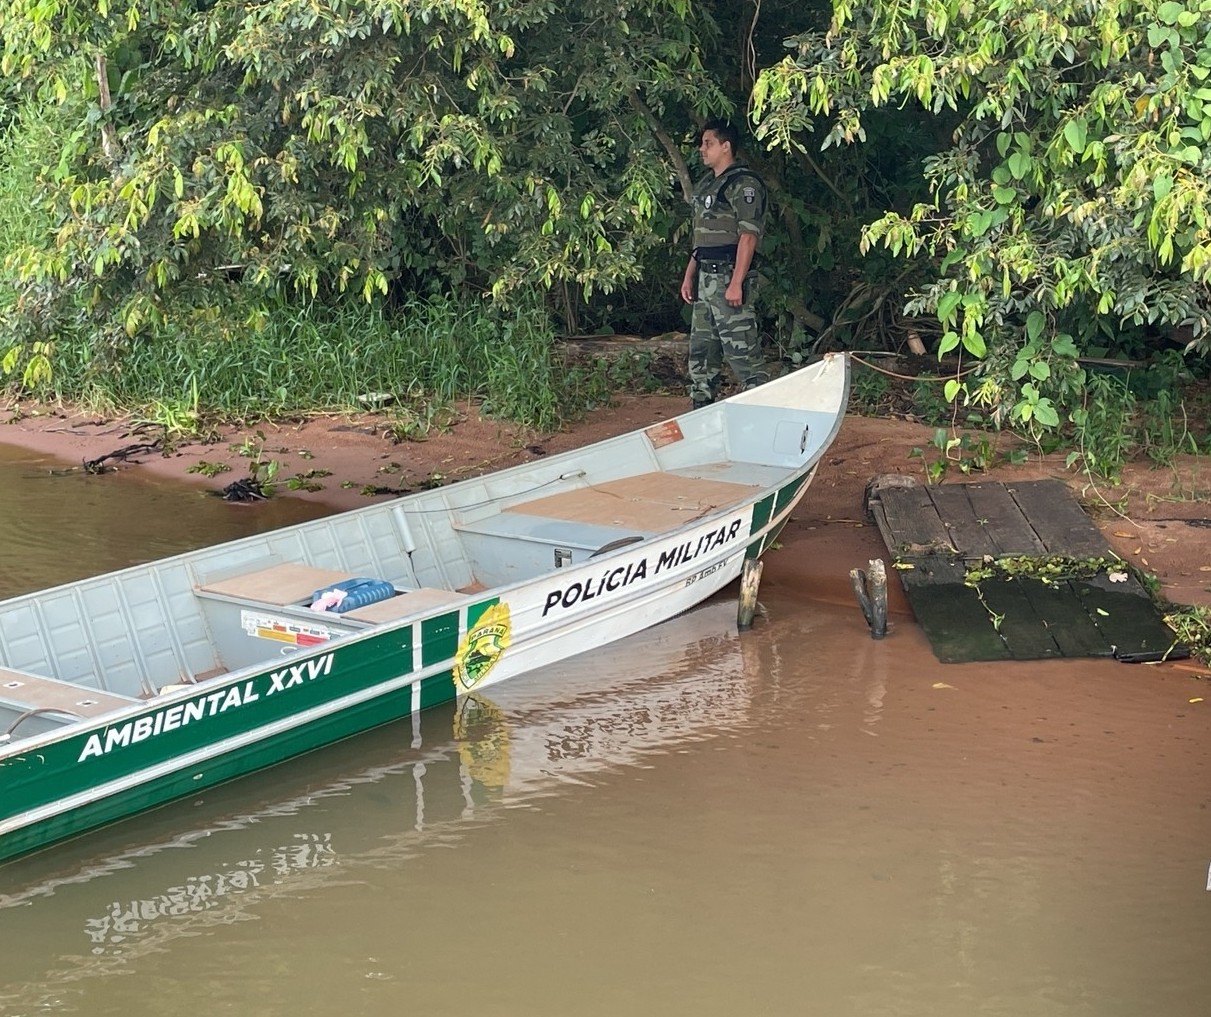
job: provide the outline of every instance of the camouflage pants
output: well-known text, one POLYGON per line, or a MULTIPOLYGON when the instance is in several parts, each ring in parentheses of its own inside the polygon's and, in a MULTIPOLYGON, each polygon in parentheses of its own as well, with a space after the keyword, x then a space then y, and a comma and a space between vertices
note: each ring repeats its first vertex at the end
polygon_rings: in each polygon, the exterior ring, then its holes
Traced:
POLYGON ((769 371, 762 354, 753 304, 756 286, 756 272, 750 272, 746 279, 745 303, 736 309, 727 304, 725 294, 731 273, 699 271, 697 280, 697 298, 693 306, 689 346, 688 368, 691 398, 695 403, 712 402, 717 395, 721 384, 723 364, 726 360, 742 389, 752 388, 769 380, 769 371))

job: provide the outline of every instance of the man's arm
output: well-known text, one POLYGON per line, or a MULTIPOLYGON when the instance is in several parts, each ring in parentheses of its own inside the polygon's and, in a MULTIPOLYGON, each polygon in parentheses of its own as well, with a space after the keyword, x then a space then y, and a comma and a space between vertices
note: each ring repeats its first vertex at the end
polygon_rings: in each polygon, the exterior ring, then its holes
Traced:
POLYGON ((745 174, 738 177, 728 185, 728 199, 737 215, 739 233, 734 271, 725 294, 725 300, 730 306, 741 307, 744 302, 744 283, 746 276, 751 269, 764 226, 767 199, 765 186, 758 176, 745 174))
POLYGON ((698 265, 696 259, 692 254, 688 260, 684 274, 680 292, 683 301, 688 304, 694 302, 696 298, 696 280, 698 265))
POLYGON ((734 270, 725 294, 725 300, 730 306, 739 307, 744 303, 743 285, 746 275, 751 268, 758 241, 758 234, 745 232, 739 235, 734 270))

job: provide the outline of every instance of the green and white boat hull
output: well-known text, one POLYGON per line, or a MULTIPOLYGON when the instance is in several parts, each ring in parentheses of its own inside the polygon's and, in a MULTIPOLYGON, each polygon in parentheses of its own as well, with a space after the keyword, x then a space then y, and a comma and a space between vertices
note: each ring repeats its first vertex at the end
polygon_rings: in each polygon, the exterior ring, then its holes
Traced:
POLYGON ((848 363, 838 355, 763 387, 656 427, 483 478, 0 602, 0 732, 0 862, 29 852, 627 636, 684 612, 719 591, 769 547, 802 497, 841 421, 848 392, 848 363), (315 592, 367 574, 390 583, 390 597, 342 615, 313 610, 299 583, 322 576, 315 592))

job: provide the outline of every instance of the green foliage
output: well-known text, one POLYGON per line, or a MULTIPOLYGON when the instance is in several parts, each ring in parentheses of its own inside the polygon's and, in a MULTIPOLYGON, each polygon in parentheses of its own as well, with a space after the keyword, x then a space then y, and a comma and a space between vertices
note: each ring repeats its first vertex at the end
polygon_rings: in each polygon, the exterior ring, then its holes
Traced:
POLYGON ((1178 454, 1197 455, 1206 452, 1206 418, 1202 417, 1202 440, 1190 430, 1191 422, 1185 406, 1170 391, 1161 391, 1151 400, 1145 403, 1138 429, 1138 443, 1151 460, 1160 466, 1171 466, 1178 454))
POLYGON ((31 390, 49 384, 52 376, 51 357, 54 350, 54 344, 46 341, 33 341, 27 346, 21 343, 14 343, 6 348, 0 358, 0 374, 7 376, 18 375, 22 387, 31 390))
POLYGON ((257 497, 264 498, 272 497, 276 490, 276 479, 280 469, 280 463, 277 459, 264 460, 258 456, 250 460, 248 474, 245 482, 248 487, 257 497))
POLYGON ((1072 410, 1071 417, 1077 429, 1078 448, 1067 455, 1067 466, 1078 465, 1092 474, 1117 480, 1135 448, 1134 427, 1136 408, 1135 397, 1123 381, 1111 375, 1095 375, 1089 376, 1085 401, 1072 410))
POLYGON ((874 370, 864 364, 855 362, 851 369, 850 407, 852 411, 867 414, 873 414, 881 410, 892 387, 890 378, 883 372, 874 370))
POLYGON ((331 476, 331 471, 320 469, 312 469, 297 474, 287 479, 284 483, 288 490, 315 492, 323 490, 324 485, 317 482, 319 478, 331 476))
MULTIPOLYGON (((1076 356, 1115 337, 1186 328, 1195 348, 1211 342, 1211 193, 1211 3, 1065 0, 1040 6, 1011 0, 964 6, 941 0, 835 0, 828 30, 800 34, 791 40, 792 54, 763 72, 752 93, 762 136, 780 151, 803 151, 805 133, 818 132, 822 150, 868 144, 875 120, 902 109, 905 124, 927 111, 940 137, 935 150, 919 147, 929 197, 902 208, 891 205, 863 231, 862 248, 911 259, 934 273, 905 308, 909 314, 935 314, 943 333, 938 353, 990 359, 981 394, 1007 422, 1036 436, 1061 428, 1082 379, 1076 356)), ((949 397, 973 394, 955 385, 949 397)))
MULTIPOLYGON (((3 68, 10 82, 39 83, 41 94, 74 114, 44 177, 44 208, 54 228, 14 246, 22 300, 2 329, 25 347, 85 323, 108 342, 162 325, 176 314, 180 289, 234 278, 259 291, 372 300, 418 295, 490 293, 502 299, 545 289, 565 332, 659 332, 678 327, 677 281, 687 248, 685 192, 695 131, 707 116, 738 115, 757 69, 782 54, 784 36, 827 24, 824 0, 767 0, 751 9, 718 0, 644 0, 621 8, 590 0, 493 5, 473 0, 389 0, 371 5, 345 0, 319 7, 278 0, 258 5, 128 4, 118 8, 75 0, 11 0, 4 13, 3 68)), ((914 149, 931 132, 925 116, 906 129, 903 117, 874 117, 872 129, 883 141, 871 154, 836 151, 826 160, 747 150, 768 181, 775 202, 764 247, 763 312, 817 330, 865 271, 852 239, 869 211, 910 192, 914 149)))
MULTIPOLYGON (((765 0, 759 5, 671 0, 486 3, 481 0, 340 0, 320 6, 273 0, 257 5, 11 0, 3 9, 0 248, 12 254, 0 283, 0 369, 28 390, 82 392, 167 414, 192 375, 207 406, 223 402, 250 416, 346 403, 355 395, 388 390, 409 407, 473 392, 488 396, 495 410, 536 422, 604 401, 617 368, 550 365, 548 324, 507 326, 542 301, 562 332, 668 330, 680 325, 677 280, 684 265, 692 137, 705 116, 756 114, 760 144, 744 152, 769 183, 771 202, 757 309, 792 363, 823 347, 889 347, 905 313, 936 318, 932 349, 983 365, 919 399, 933 423, 955 416, 941 401, 961 401, 996 425, 1021 429, 1042 446, 1083 429, 1085 371, 1078 357, 1119 353, 1144 360, 1175 328, 1198 348, 1209 334, 1207 177, 1211 164, 1211 3, 1068 0, 1039 7, 1014 0, 962 6, 943 0, 765 0), (470 307, 487 294, 504 306, 501 329, 444 334, 441 324, 422 340, 402 316, 413 304, 470 307), (493 356, 453 348, 481 341, 493 356), (291 344, 265 338, 292 329, 291 344)), ((1138 444, 1149 451, 1200 443, 1153 416, 1138 444)))
POLYGON ((966 567, 965 581, 969 586, 993 578, 1009 579, 1026 577, 1034 578, 1048 586, 1072 579, 1091 578, 1105 571, 1125 571, 1125 565, 1116 558, 1108 559, 1104 557, 1078 558, 1063 555, 1035 556, 1024 555, 1005 557, 966 567))
POLYGON ((238 493, 236 500, 247 500, 266 499, 272 497, 276 489, 276 479, 281 467, 279 460, 265 458, 264 444, 266 440, 264 432, 258 431, 253 435, 246 437, 240 445, 232 448, 241 456, 250 459, 246 477, 233 483, 228 489, 238 493))
POLYGON ((1164 616, 1165 623, 1175 632, 1175 644, 1185 645, 1194 657, 1211 666, 1211 609, 1204 606, 1189 606, 1175 609, 1164 616))
POLYGON ((423 415, 426 430, 459 398, 480 398, 492 414, 543 430, 608 400, 611 383, 608 373, 568 370, 559 364, 551 320, 542 306, 518 304, 510 309, 437 298, 381 309, 346 303, 336 307, 275 301, 254 307, 221 296, 217 287, 201 306, 179 306, 173 319, 137 338, 103 343, 79 333, 59 339, 55 377, 27 389, 33 395, 107 409, 138 409, 144 418, 176 434, 197 433, 205 419, 259 420, 322 409, 364 411, 368 393, 387 393, 398 407, 394 415, 411 412, 423 415))
POLYGON ((457 419, 457 413, 450 405, 422 400, 417 400, 415 405, 393 406, 388 413, 389 423, 385 429, 385 433, 395 443, 425 441, 434 430, 447 431, 457 419))
POLYGON ((154 398, 149 411, 135 425, 149 425, 162 429, 166 443, 176 439, 192 437, 199 434, 203 427, 198 386, 196 377, 190 376, 187 395, 180 398, 154 398))
POLYGON ((557 396, 556 367, 552 358, 553 335, 548 323, 524 319, 509 321, 492 342, 487 357, 485 385, 490 394, 484 406, 485 412, 506 419, 526 419, 539 429, 547 430, 557 426, 560 416, 557 396))
MULTIPOLYGON (((281 469, 282 463, 275 459, 265 459, 262 453, 262 445, 248 450, 248 474, 232 486, 240 491, 242 501, 273 497, 277 489, 277 474, 281 469)), ((260 435, 263 441, 265 435, 260 435)))
POLYGON ((953 417, 953 408, 945 397, 942 379, 929 375, 920 375, 913 385, 912 394, 912 402, 913 412, 923 423, 937 425, 942 424, 953 417))
MULTIPOLYGON (((56 163, 64 135, 68 134, 73 111, 72 105, 51 106, 28 95, 13 92, 9 97, 8 115, 0 132, 0 320, 7 316, 16 303, 20 289, 19 273, 12 253, 31 241, 53 236, 54 218, 43 204, 44 186, 41 178, 43 166, 56 163)), ((54 345, 46 336, 26 342, 11 342, 0 345, 0 376, 16 376, 28 388, 47 383, 51 375, 54 345)))
MULTIPOLYGON (((45 111, 42 105, 27 97, 17 105, 14 114, 0 133, 0 165, 5 170, 0 176, 0 251, 6 255, 38 234, 51 230, 52 221, 39 207, 36 198, 39 191, 38 172, 42 163, 58 145, 53 123, 41 119, 40 114, 45 111)), ((11 270, 5 270, 0 277, 0 305, 10 305, 17 295, 11 270)))
POLYGON ((987 470, 995 463, 996 451, 989 436, 965 432, 957 435, 942 428, 936 428, 932 442, 936 455, 928 459, 924 450, 917 446, 909 452, 909 458, 922 458, 928 484, 941 484, 952 467, 966 475, 987 470))
POLYGON ((257 5, 130 4, 118 9, 81 0, 11 0, 4 15, 2 71, 40 84, 41 95, 63 102, 79 97, 89 107, 61 146, 44 205, 57 230, 17 249, 16 265, 22 289, 18 319, 31 335, 56 334, 83 307, 106 329, 133 337, 176 318, 176 290, 234 275, 254 290, 318 297, 349 292, 371 301, 403 293, 433 294, 463 287, 504 297, 566 280, 586 292, 607 292, 639 277, 645 255, 661 246, 671 214, 683 214, 670 186, 665 111, 727 109, 730 104, 700 63, 700 35, 711 36, 714 24, 680 0, 646 0, 620 8, 589 0, 558 6, 539 0, 496 6, 475 0, 343 0, 319 6, 276 0, 257 5))
POLYGON ((187 468, 186 472, 192 474, 198 474, 205 477, 212 478, 222 473, 231 471, 231 467, 225 463, 214 463, 204 460, 199 460, 199 462, 187 468))

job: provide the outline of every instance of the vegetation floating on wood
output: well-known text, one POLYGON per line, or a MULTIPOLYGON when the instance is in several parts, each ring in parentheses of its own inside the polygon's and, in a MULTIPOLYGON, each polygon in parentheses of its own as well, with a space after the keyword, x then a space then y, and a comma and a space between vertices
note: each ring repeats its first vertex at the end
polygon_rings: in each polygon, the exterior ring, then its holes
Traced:
POLYGON ((1114 576, 1121 573, 1124 581, 1128 574, 1127 565, 1119 559, 1103 557, 1077 558, 1061 555, 1037 556, 1020 555, 988 560, 967 566, 965 584, 976 588, 981 582, 993 579, 1033 578, 1048 585, 1075 579, 1089 579, 1106 572, 1114 581, 1114 576))

